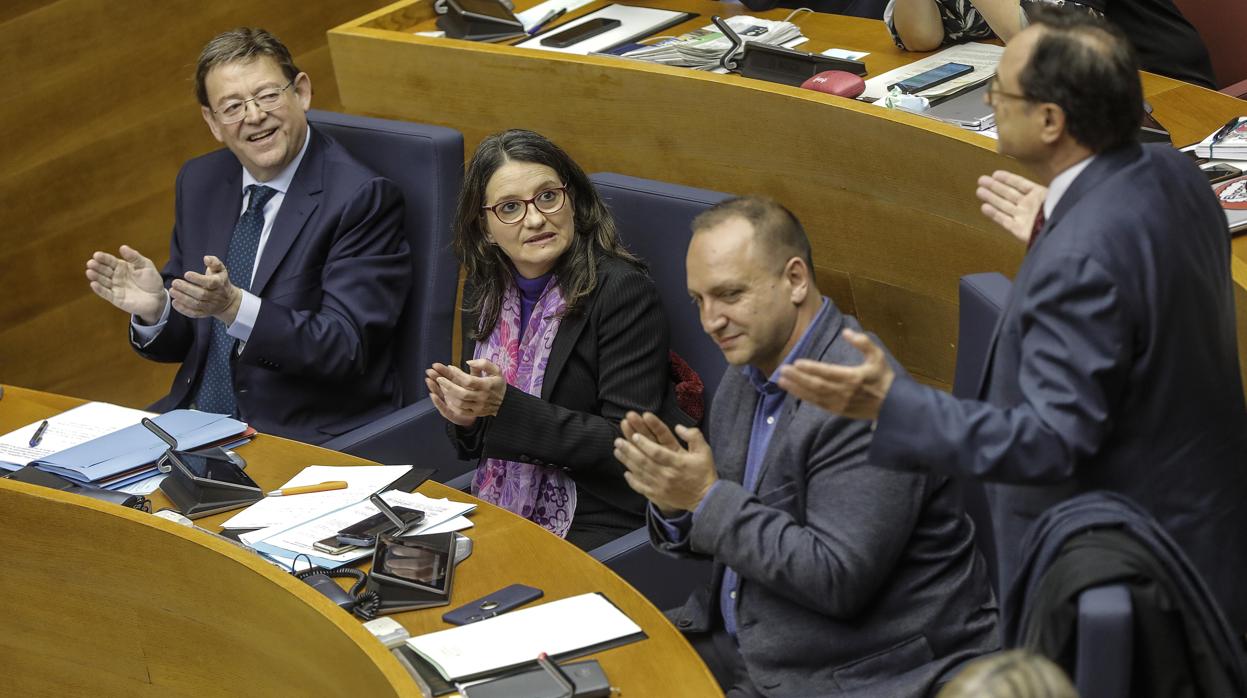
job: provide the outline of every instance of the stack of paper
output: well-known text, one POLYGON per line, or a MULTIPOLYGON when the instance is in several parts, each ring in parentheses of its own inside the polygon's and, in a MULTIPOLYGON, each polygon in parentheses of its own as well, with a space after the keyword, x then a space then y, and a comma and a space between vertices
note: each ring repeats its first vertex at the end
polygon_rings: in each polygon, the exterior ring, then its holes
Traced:
POLYGON ((601 594, 588 593, 497 616, 474 623, 407 639, 407 646, 430 664, 446 679, 452 681, 467 680, 535 662, 538 655, 543 652, 554 658, 573 656, 645 637, 642 629, 601 594))
POLYGON ((909 64, 866 80, 866 90, 857 98, 864 101, 876 102, 885 96, 892 85, 948 63, 959 63, 973 66, 974 70, 964 76, 947 81, 918 94, 932 102, 989 80, 995 75, 996 67, 1004 50, 1002 46, 978 43, 967 43, 951 47, 909 64))
MULTIPOLYGON (((677 37, 625 53, 623 57, 676 66, 705 70, 718 68, 722 57, 732 48, 732 42, 713 24, 677 37)), ((757 18, 745 15, 739 15, 725 19, 727 23, 743 41, 779 46, 786 45, 802 37, 800 29, 792 23, 757 18)))
MULTIPOLYGON (((51 418, 37 447, 29 448, 29 439, 39 423, 26 426, 0 438, 0 467, 15 469, 28 462, 33 462, 36 467, 72 480, 117 490, 149 478, 157 472, 155 463, 168 447, 161 439, 137 422, 148 413, 103 403, 88 403, 51 418)), ((153 421, 177 440, 180 449, 188 450, 244 438, 254 433, 246 424, 225 415, 188 410, 176 410, 154 417, 153 421)))
POLYGON ((48 425, 36 446, 30 446, 31 439, 43 421, 32 423, 0 437, 0 468, 15 470, 56 453, 127 427, 138 424, 143 417, 155 417, 153 413, 100 402, 89 402, 47 419, 48 425))
MULTIPOLYGON (((372 553, 373 548, 355 548, 336 555, 329 554, 314 548, 313 543, 335 535, 339 530, 380 512, 366 499, 324 514, 295 522, 289 521, 239 536, 243 543, 277 562, 292 565, 297 556, 306 555, 313 565, 332 568, 351 563, 372 553)), ((455 502, 444 499, 433 499, 418 493, 387 491, 380 496, 390 506, 402 506, 423 511, 426 515, 419 526, 406 532, 406 536, 449 532, 469 528, 473 524, 464 517, 475 509, 475 504, 455 502)), ((292 499, 312 495, 294 495, 292 499)))
POLYGON ((1247 117, 1239 117, 1233 126, 1228 125, 1211 134, 1196 145, 1195 150, 1196 154, 1205 158, 1223 160, 1247 160, 1247 117))

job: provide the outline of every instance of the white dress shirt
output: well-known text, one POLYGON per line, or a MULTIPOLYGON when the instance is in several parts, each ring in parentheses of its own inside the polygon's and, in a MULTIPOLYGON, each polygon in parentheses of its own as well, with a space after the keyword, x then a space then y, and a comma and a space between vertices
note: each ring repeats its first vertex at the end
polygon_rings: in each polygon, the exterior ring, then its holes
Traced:
MULTIPOLYGON (((304 144, 294 159, 272 181, 260 182, 244 167, 242 173, 243 202, 239 212, 239 218, 246 210, 249 197, 246 193, 247 186, 261 184, 277 191, 264 205, 264 221, 253 267, 250 271, 249 285, 253 280, 274 223, 295 174, 306 152, 310 139, 310 127, 306 132, 304 144)), ((245 290, 234 322, 227 329, 227 333, 240 341, 239 352, 248 339, 254 327, 262 300, 257 296, 245 290)), ((137 316, 132 316, 131 327, 140 346, 146 346, 154 340, 163 329, 168 320, 171 304, 166 289, 164 308, 158 322, 153 325, 142 325, 137 316)))

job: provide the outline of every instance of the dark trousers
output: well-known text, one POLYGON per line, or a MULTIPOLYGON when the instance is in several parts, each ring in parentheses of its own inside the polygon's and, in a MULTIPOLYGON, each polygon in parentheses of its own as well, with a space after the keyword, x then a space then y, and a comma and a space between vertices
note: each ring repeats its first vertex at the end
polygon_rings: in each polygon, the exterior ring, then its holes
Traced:
POLYGON ((757 689, 751 680, 735 639, 731 637, 723 627, 720 621, 716 628, 708 633, 692 633, 685 636, 706 664, 725 693, 727 698, 763 698, 763 694, 757 689))

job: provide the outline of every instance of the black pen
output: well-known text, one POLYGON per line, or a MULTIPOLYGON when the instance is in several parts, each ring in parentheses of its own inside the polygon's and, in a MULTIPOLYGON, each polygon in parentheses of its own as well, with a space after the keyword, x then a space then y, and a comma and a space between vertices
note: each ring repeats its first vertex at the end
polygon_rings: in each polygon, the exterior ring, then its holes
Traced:
POLYGON ((1238 125, 1242 117, 1236 117, 1238 116, 1232 118, 1213 135, 1210 145, 1215 145, 1233 132, 1238 125))
POLYGON ((33 448, 39 445, 45 432, 49 424, 48 420, 43 420, 32 436, 29 441, 29 447, 33 448))
POLYGON ((533 26, 534 27, 526 32, 531 36, 536 34, 547 25, 560 17, 567 12, 566 8, 559 8, 561 9, 551 11, 542 19, 533 26))

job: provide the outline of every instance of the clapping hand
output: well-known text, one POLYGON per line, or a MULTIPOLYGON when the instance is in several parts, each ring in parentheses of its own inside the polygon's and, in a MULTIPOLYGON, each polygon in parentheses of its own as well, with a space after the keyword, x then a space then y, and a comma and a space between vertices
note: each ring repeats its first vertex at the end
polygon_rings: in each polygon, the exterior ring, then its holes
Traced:
POLYGON ((1047 188, 1018 175, 1000 169, 989 176, 980 176, 977 182, 976 196, 982 201, 981 213, 1023 242, 1028 242, 1032 234, 1035 220, 1047 195, 1047 188))
POLYGON ((136 316, 147 325, 155 324, 164 312, 166 297, 162 276, 151 261, 129 246, 121 245, 118 256, 97 250, 86 263, 86 276, 92 291, 119 309, 136 316))
POLYGON ((506 394, 506 383, 498 367, 487 359, 474 359, 467 362, 471 373, 465 372, 457 367, 436 363, 426 371, 426 382, 432 402, 442 416, 458 426, 467 427, 472 425, 478 417, 496 415, 506 394))
POLYGON ((677 425, 675 434, 653 413, 640 414, 630 411, 621 422, 623 437, 615 440, 614 456, 626 467, 625 480, 633 489, 653 503, 660 511, 669 516, 681 511, 693 511, 718 479, 712 452, 699 429, 677 425), (677 441, 676 434, 688 444, 687 449, 677 441))
POLYGON ((175 310, 191 318, 215 317, 228 326, 234 322, 242 299, 242 291, 231 283, 228 271, 222 262, 215 256, 204 256, 205 273, 187 272, 182 279, 175 279, 170 286, 170 296, 175 310))

